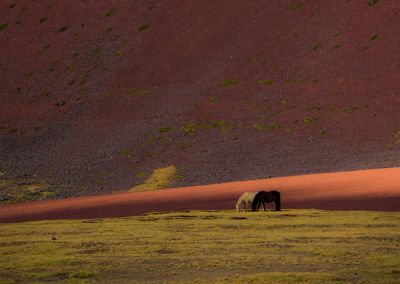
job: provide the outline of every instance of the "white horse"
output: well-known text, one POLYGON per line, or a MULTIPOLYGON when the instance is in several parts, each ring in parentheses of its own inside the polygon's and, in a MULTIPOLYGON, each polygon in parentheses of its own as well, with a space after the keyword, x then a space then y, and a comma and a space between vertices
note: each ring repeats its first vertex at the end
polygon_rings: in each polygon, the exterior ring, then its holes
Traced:
POLYGON ((258 192, 244 192, 239 198, 236 204, 236 211, 239 212, 239 211, 252 210, 252 205, 254 198, 258 192))

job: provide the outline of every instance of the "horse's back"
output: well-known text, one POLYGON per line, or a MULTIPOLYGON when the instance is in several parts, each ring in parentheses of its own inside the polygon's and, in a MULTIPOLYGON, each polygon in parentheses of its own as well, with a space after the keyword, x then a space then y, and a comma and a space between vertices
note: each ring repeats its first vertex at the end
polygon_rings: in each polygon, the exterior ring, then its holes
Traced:
POLYGON ((281 201, 280 192, 275 190, 271 191, 260 191, 256 197, 255 196, 254 203, 256 203, 256 205, 253 205, 253 210, 254 210, 254 206, 257 206, 257 204, 261 202, 261 203, 265 202, 267 203, 274 202, 276 207, 276 210, 279 211, 281 210, 281 201))
POLYGON ((251 202, 253 201, 255 197, 258 193, 259 192, 246 192, 246 199, 251 202))
POLYGON ((271 191, 260 191, 257 196, 258 197, 261 199, 267 200, 271 200, 271 201, 278 197, 280 197, 280 192, 275 190, 271 191))

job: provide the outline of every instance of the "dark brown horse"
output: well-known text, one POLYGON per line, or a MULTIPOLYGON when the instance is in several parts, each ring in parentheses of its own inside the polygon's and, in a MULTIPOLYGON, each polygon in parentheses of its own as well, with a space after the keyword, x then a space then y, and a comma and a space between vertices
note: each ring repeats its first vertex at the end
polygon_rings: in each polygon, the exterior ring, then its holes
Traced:
POLYGON ((272 191, 268 192, 264 191, 259 191, 254 198, 252 205, 252 211, 258 211, 259 208, 262 203, 265 212, 266 207, 265 203, 269 203, 273 202, 275 203, 276 211, 280 211, 281 209, 281 203, 280 192, 276 191, 272 191))

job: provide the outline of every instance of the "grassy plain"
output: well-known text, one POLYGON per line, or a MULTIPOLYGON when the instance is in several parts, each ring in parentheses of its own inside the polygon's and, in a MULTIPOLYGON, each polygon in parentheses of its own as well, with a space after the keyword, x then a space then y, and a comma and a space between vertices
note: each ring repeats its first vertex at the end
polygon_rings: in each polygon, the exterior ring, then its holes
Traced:
POLYGON ((44 221, 9 224, 0 224, 0 283, 24 282, 105 283, 179 282, 188 283, 388 283, 399 283, 400 275, 400 213, 349 211, 345 212, 310 210, 285 210, 281 212, 192 211, 188 212, 156 213, 126 218, 79 220, 44 221))

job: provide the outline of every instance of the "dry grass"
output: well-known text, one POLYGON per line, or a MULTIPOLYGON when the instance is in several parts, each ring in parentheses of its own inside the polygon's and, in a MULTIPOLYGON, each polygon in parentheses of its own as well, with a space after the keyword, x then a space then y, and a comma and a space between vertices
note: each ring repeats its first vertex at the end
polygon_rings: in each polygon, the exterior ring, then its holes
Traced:
POLYGON ((42 282, 47 281, 64 282, 99 281, 109 283, 142 282, 233 283, 342 283, 350 282, 378 283, 396 283, 400 274, 400 213, 319 211, 315 210, 286 210, 279 212, 196 211, 191 212, 157 213, 127 218, 68 221, 44 221, 0 225, 0 282, 42 282))
POLYGON ((172 165, 167 167, 154 170, 150 177, 142 184, 136 186, 129 190, 130 192, 139 191, 143 191, 159 189, 165 188, 171 185, 172 181, 173 182, 177 172, 177 170, 175 166, 172 165))

